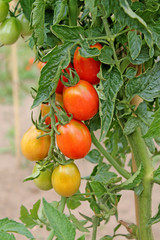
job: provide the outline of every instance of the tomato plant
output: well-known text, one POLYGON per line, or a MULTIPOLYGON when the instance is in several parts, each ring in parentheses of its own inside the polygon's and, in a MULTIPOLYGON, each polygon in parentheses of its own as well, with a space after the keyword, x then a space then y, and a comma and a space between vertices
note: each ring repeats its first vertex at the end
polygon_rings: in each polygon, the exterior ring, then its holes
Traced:
POLYGON ((30 29, 29 22, 26 18, 24 14, 21 14, 18 18, 20 22, 22 27, 21 34, 24 36, 30 36, 32 34, 32 30, 30 29))
POLYGON ((21 141, 21 150, 24 156, 29 160, 34 161, 38 161, 44 159, 48 154, 49 149, 51 140, 50 137, 51 136, 45 136, 41 137, 40 136, 45 134, 45 132, 41 130, 37 129, 34 125, 30 127, 24 134, 21 141), (40 138, 37 139, 37 137, 40 137, 40 138))
MULTIPOLYGON (((61 200, 55 201, 54 197, 50 204, 44 198, 41 205, 39 200, 29 212, 23 205, 21 209, 21 220, 28 227, 45 225, 49 233, 48 239, 85 240, 87 231, 89 239, 112 240, 119 238, 142 240, 154 240, 154 233, 160 229, 152 229, 152 225, 160 222, 160 211, 157 203, 158 212, 152 215, 152 190, 155 184, 160 184, 159 150, 160 138, 160 63, 159 59, 160 53, 160 4, 158 0, 99 0, 93 1, 87 0, 83 1, 73 0, 65 1, 19 0, 14 10, 9 10, 10 18, 3 21, 0 27, 0 40, 2 44, 9 44, 11 40, 4 28, 5 23, 16 18, 18 14, 23 12, 30 23, 33 33, 29 40, 29 45, 34 52, 36 60, 44 64, 41 68, 39 81, 34 92, 32 109, 44 103, 48 103, 48 108, 50 120, 50 130, 45 122, 46 113, 40 114, 38 119, 31 120, 38 129, 32 127, 36 134, 27 133, 23 141, 24 149, 32 160, 45 159, 39 162, 41 167, 24 181, 34 180, 48 168, 53 169, 52 182, 57 193, 61 196, 61 200), (119 216, 119 202, 123 200, 124 189, 135 193, 135 209, 137 214, 136 219, 125 220, 123 215, 119 216), (60 83, 63 79, 60 92, 63 90, 64 108, 56 106, 56 95, 60 83), (72 160, 79 159, 75 162, 82 164, 81 173, 84 188, 79 191, 80 175, 72 160), (117 223, 111 232, 109 222, 113 215, 117 223), (81 216, 74 215, 74 210, 82 204, 81 216), (83 210, 83 201, 90 207, 89 216, 83 210), (97 230, 104 223, 109 228, 105 233, 97 230), (83 169, 87 166, 86 161, 92 164, 86 177, 83 169), (39 207, 44 214, 43 219, 38 217, 39 207), (78 175, 74 175, 74 171, 67 170, 69 166, 75 168, 78 175), (45 135, 37 140, 37 131, 45 135), (76 230, 82 232, 81 236, 77 239, 76 230), (68 70, 68 64, 72 64, 72 70, 68 70), (68 80, 62 77, 67 77, 66 71, 69 72, 68 80), (62 212, 68 207, 67 215, 62 212), (126 228, 127 233, 123 231, 122 226, 126 228), (45 149, 45 156, 40 155, 45 149), (45 142, 48 147, 43 147, 45 142), (36 154, 41 156, 37 159, 36 154), (56 114, 58 121, 54 118, 56 114)), ((6 239, 13 237, 2 227, 2 234, 7 234, 6 239)), ((34 239, 30 232, 28 233, 29 239, 34 239)), ((29 229, 23 227, 23 233, 29 229)), ((8 223, 8 219, 2 219, 8 223)))
POLYGON ((68 113, 69 113, 73 114, 73 118, 77 119, 78 120, 88 120, 94 116, 98 111, 99 105, 99 100, 98 95, 95 89, 90 83, 86 81, 80 80, 76 85, 69 87, 65 87, 63 93, 63 98, 64 106, 68 113))
POLYGON ((0 2, 0 22, 4 21, 6 18, 8 14, 9 8, 9 4, 6 2, 2 0, 0 2))
MULTIPOLYGON (((58 84, 56 89, 56 93, 62 94, 63 92, 63 88, 64 86, 61 80, 59 78, 58 84)), ((65 70, 69 75, 69 68, 73 68, 72 62, 71 64, 70 62, 68 66, 65 70)), ((68 79, 64 76, 62 76, 62 78, 64 82, 68 82, 68 79)), ((64 73, 64 69, 63 71, 62 69, 62 73, 64 73)))
POLYGON ((61 165, 60 165, 53 170, 52 177, 52 184, 55 191, 60 195, 65 197, 69 197, 75 194, 78 190, 81 182, 81 178, 80 173, 77 166, 73 163, 69 163, 71 164, 61 165))
POLYGON ((57 129, 60 134, 56 134, 56 138, 57 144, 60 150, 63 154, 69 158, 74 159, 84 158, 89 151, 91 146, 91 138, 90 133, 88 129, 85 124, 79 121, 72 119, 69 123, 63 126, 64 125, 58 125, 57 129))
POLYGON ((0 42, 5 45, 9 45, 15 43, 18 39, 21 33, 21 25, 20 21, 16 18, 14 17, 10 17, 12 18, 9 18, 3 21, 1 25, 0 26, 0 42))
MULTIPOLYGON (((74 67, 78 74, 80 78, 80 79, 85 80, 91 83, 92 84, 98 84, 99 82, 99 77, 98 79, 97 75, 100 70, 100 66, 101 62, 98 60, 93 59, 95 58, 86 58, 81 56, 80 51, 80 47, 77 47, 75 53, 74 52, 74 57, 73 61, 74 67)), ((96 48, 100 50, 102 49, 102 45, 100 43, 96 43, 96 44, 90 46, 90 48, 96 48)))
MULTIPOLYGON (((46 191, 52 189, 52 185, 51 180, 52 173, 51 169, 47 169, 45 170, 40 172, 40 175, 36 178, 34 180, 35 185, 40 189, 46 191)), ((32 173, 34 174, 40 166, 38 166, 40 165, 36 163, 33 169, 32 173)))

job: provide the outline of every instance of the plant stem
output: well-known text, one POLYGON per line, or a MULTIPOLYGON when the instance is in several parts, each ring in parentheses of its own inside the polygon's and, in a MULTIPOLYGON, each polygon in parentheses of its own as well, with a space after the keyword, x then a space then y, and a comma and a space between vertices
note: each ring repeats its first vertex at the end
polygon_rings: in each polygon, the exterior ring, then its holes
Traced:
POLYGON ((93 229, 92 236, 92 240, 96 240, 97 229, 98 223, 99 220, 97 216, 94 215, 92 218, 93 224, 93 229))
POLYGON ((97 148, 103 155, 108 161, 117 171, 120 174, 125 178, 128 179, 132 176, 128 173, 130 172, 128 172, 118 164, 114 158, 106 151, 100 143, 95 136, 93 132, 91 132, 92 141, 93 143, 97 148))
POLYGON ((51 138, 51 143, 49 151, 48 156, 52 157, 55 144, 55 134, 54 127, 53 127, 55 124, 54 107, 53 109, 52 105, 52 101, 55 101, 55 96, 53 96, 55 95, 51 96, 50 103, 50 111, 51 125, 51 130, 50 134, 51 138))
POLYGON ((72 26, 76 26, 77 24, 78 10, 78 5, 77 0, 69 0, 69 25, 72 26))
POLYGON ((143 191, 139 197, 138 198, 138 207, 139 221, 139 225, 138 240, 153 240, 153 238, 151 226, 147 225, 149 220, 151 217, 151 200, 152 188, 153 184, 152 182, 153 168, 151 160, 149 156, 147 148, 145 143, 141 135, 140 129, 136 129, 136 131, 129 135, 128 138, 132 151, 137 167, 141 164, 143 165, 144 169, 144 175, 142 181, 143 187, 143 191))

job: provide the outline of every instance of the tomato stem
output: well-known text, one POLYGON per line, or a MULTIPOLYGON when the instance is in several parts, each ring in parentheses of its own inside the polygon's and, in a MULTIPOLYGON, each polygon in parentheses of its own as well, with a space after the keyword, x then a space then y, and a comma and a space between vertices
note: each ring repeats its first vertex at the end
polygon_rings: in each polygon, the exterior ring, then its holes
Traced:
POLYGON ((55 132, 54 127, 55 123, 54 108, 52 106, 52 101, 55 101, 55 94, 53 94, 50 99, 50 110, 51 126, 51 130, 50 134, 51 138, 51 143, 49 151, 48 156, 51 156, 52 158, 54 149, 55 143, 55 132))
POLYGON ((77 0, 69 0, 69 25, 72 26, 77 26, 78 9, 78 5, 77 0))
POLYGON ((138 205, 139 225, 138 240, 153 240, 153 238, 151 226, 148 226, 148 222, 151 217, 151 199, 153 183, 152 184, 153 172, 153 168, 151 160, 145 143, 143 138, 142 138, 140 129, 136 129, 133 133, 128 136, 128 138, 131 148, 137 167, 141 164, 143 165, 144 169, 144 175, 142 179, 143 190, 139 197, 138 198, 138 205))
POLYGON ((92 240, 96 240, 97 228, 99 220, 99 218, 98 217, 94 215, 92 218, 93 224, 93 229, 92 236, 92 240))
POLYGON ((125 178, 128 179, 131 177, 130 173, 128 172, 118 164, 114 158, 106 151, 100 143, 95 136, 93 132, 91 132, 92 141, 93 143, 102 154, 108 161, 117 171, 120 174, 125 178))

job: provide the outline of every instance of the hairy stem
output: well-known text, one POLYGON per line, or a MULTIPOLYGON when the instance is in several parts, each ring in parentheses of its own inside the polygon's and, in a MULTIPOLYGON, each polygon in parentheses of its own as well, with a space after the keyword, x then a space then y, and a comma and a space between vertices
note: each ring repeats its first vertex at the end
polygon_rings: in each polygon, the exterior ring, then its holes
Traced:
POLYGON ((93 229, 92 236, 92 240, 96 240, 96 236, 97 232, 98 221, 99 221, 97 216, 94 215, 92 218, 93 222, 93 229))
POLYGON ((128 173, 130 172, 128 172, 118 164, 114 158, 106 151, 100 143, 95 136, 93 132, 91 132, 92 141, 93 143, 102 154, 108 161, 116 170, 119 174, 120 174, 125 178, 127 179, 131 177, 132 176, 128 173))
POLYGON ((78 10, 78 5, 77 0, 69 0, 69 25, 72 26, 76 26, 77 24, 78 10))
POLYGON ((153 182, 152 184, 153 172, 153 168, 151 160, 149 156, 147 148, 145 143, 141 135, 140 129, 137 129, 136 131, 128 136, 128 138, 136 164, 137 168, 141 163, 143 165, 144 169, 144 175, 142 181, 143 186, 143 190, 139 197, 138 198, 138 205, 139 225, 138 240, 153 240, 153 238, 151 226, 148 226, 148 222, 151 217, 151 200, 152 190, 153 182))

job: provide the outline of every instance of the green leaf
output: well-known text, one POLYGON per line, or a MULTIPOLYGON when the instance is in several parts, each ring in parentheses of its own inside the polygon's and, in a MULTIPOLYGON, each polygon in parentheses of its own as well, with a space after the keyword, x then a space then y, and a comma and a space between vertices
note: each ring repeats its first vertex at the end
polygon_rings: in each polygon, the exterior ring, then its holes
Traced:
POLYGON ((81 205, 81 202, 78 200, 72 199, 71 197, 67 199, 67 206, 68 208, 73 210, 77 208, 81 205))
POLYGON ((84 29, 82 27, 78 26, 74 27, 76 26, 59 25, 53 25, 51 28, 52 33, 63 42, 65 41, 66 43, 66 41, 76 43, 76 42, 81 40, 84 35, 84 29))
MULTIPOLYGON (((0 219, 0 231, 9 232, 13 232, 18 233, 25 236, 30 239, 33 239, 34 238, 32 234, 30 232, 24 225, 13 220, 7 219, 9 218, 3 218, 5 219, 0 219)), ((12 238, 14 239, 13 236, 12 238)))
POLYGON ((32 4, 33 4, 35 0, 20 0, 20 3, 24 13, 27 19, 30 21, 30 17, 32 9, 32 4))
POLYGON ((59 239, 64 240, 74 240, 76 234, 75 229, 71 223, 65 215, 57 210, 57 209, 52 206, 44 199, 43 198, 43 202, 44 210, 50 224, 54 231, 55 236, 59 239))
POLYGON ((6 232, 0 231, 0 239, 5 240, 16 240, 16 239, 13 234, 10 234, 6 232))
POLYGON ((59 0, 55 2, 54 10, 54 14, 53 23, 54 25, 59 23, 60 21, 64 19, 67 14, 68 7, 67 2, 67 0, 59 0))
POLYGON ((153 180, 160 183, 160 167, 158 167, 157 170, 154 171, 153 176, 153 180))
POLYGON ((105 45, 102 49, 101 52, 101 53, 98 58, 99 58, 99 59, 102 63, 110 65, 115 63, 115 62, 112 57, 113 56, 113 52, 112 48, 105 45))
POLYGON ((106 235, 99 240, 113 240, 113 237, 109 236, 110 235, 106 235))
POLYGON ((91 13, 92 19, 92 25, 95 23, 97 15, 97 7, 95 6, 95 2, 97 1, 94 0, 85 0, 85 7, 87 10, 88 8, 91 13))
POLYGON ((154 100, 153 99, 160 96, 160 62, 157 62, 152 69, 147 70, 145 73, 136 78, 134 78, 128 81, 128 83, 126 87, 126 95, 130 101, 135 95, 138 95, 143 99, 150 102, 154 100))
POLYGON ((155 22, 151 21, 148 23, 149 28, 152 33, 153 37, 153 39, 159 49, 160 49, 160 40, 159 42, 160 36, 160 18, 159 20, 155 22))
POLYGON ((88 58, 92 58, 98 56, 100 54, 100 50, 99 50, 96 48, 89 48, 91 47, 87 44, 89 43, 84 42, 82 43, 81 44, 82 47, 80 49, 80 55, 83 57, 88 58))
POLYGON ((147 133, 143 137, 147 138, 150 137, 154 137, 152 138, 159 137, 160 135, 160 109, 158 109, 153 116, 154 116, 154 118, 147 133))
POLYGON ((58 82, 61 72, 62 68, 62 64, 65 64, 64 68, 68 66, 70 59, 70 51, 73 45, 71 44, 73 43, 66 42, 66 43, 60 46, 55 47, 50 53, 46 55, 46 59, 48 60, 47 64, 44 66, 41 72, 41 74, 39 82, 39 86, 37 94, 35 99, 34 100, 32 107, 33 108, 37 106, 42 102, 45 102, 49 97, 55 90, 57 86, 58 82))
POLYGON ((93 191, 98 198, 100 198, 106 193, 106 189, 105 188, 101 183, 95 181, 91 181, 93 182, 90 182, 91 188, 92 186, 93 191))
POLYGON ((123 131, 125 135, 129 135, 129 134, 133 133, 139 124, 139 122, 137 118, 132 116, 131 117, 130 116, 125 124, 123 131))
POLYGON ((33 35, 34 35, 34 39, 36 40, 37 45, 43 45, 44 41, 44 28, 45 12, 45 4, 44 0, 35 0, 33 4, 32 17, 32 26, 34 30, 33 35))
POLYGON ((149 220, 148 225, 152 225, 156 223, 160 222, 160 205, 159 203, 158 210, 158 211, 156 215, 149 220))
POLYGON ((87 125, 90 131, 95 131, 101 128, 101 122, 99 114, 99 111, 93 118, 88 121, 90 122, 87 122, 87 125))
POLYGON ((26 226, 28 228, 32 229, 33 227, 37 225, 37 224, 33 219, 26 208, 22 205, 20 209, 20 218, 19 218, 26 226))
POLYGON ((69 214, 71 215, 69 217, 75 226, 76 228, 77 229, 82 232, 89 232, 89 230, 88 229, 84 227, 84 224, 88 221, 83 222, 78 220, 73 214, 69 214))
POLYGON ((40 174, 40 170, 38 169, 37 168, 36 172, 25 178, 23 181, 24 182, 28 181, 33 180, 39 176, 40 174))
POLYGON ((38 218, 38 212, 40 205, 41 201, 39 200, 32 206, 34 207, 30 210, 31 214, 31 217, 35 220, 39 219, 38 218))
POLYGON ((102 68, 102 72, 103 78, 106 80, 101 80, 100 85, 99 91, 100 93, 100 109, 99 109, 101 121, 101 128, 100 141, 102 141, 106 135, 109 129, 110 125, 112 121, 115 105, 116 97, 123 83, 123 81, 120 73, 117 68, 112 68, 109 72, 106 68, 102 68))
POLYGON ((103 158, 100 153, 97 149, 94 149, 90 151, 85 157, 85 159, 92 163, 96 163, 94 164, 101 162, 103 158))
POLYGON ((129 49, 131 57, 133 60, 137 58, 141 50, 142 44, 142 40, 140 35, 137 35, 136 31, 129 31, 128 34, 128 39, 129 49))
POLYGON ((136 172, 128 179, 126 181, 119 185, 119 189, 127 190, 131 190, 135 188, 136 187, 138 187, 142 180, 144 173, 144 169, 140 164, 140 166, 136 172))
POLYGON ((130 56, 130 62, 135 65, 139 65, 144 63, 150 59, 149 50, 148 46, 147 45, 143 45, 139 54, 137 58, 133 60, 130 56))
POLYGON ((81 237, 76 240, 85 240, 85 235, 82 235, 81 237))
POLYGON ((136 76, 137 70, 134 68, 131 67, 127 68, 127 69, 124 75, 126 78, 131 79, 135 77, 136 76))

